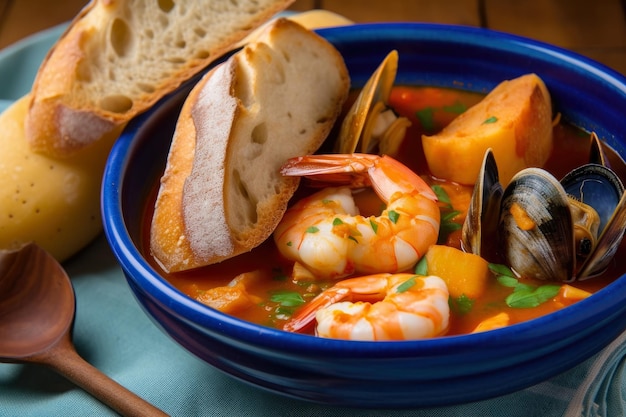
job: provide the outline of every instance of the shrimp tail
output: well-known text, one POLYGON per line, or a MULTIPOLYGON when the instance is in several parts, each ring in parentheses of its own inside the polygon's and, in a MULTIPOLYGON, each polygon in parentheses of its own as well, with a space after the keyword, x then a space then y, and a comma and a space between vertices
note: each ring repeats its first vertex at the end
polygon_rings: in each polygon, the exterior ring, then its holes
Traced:
POLYGON ((291 332, 298 332, 305 331, 314 324, 317 311, 323 308, 325 308, 337 302, 344 300, 350 296, 350 289, 337 287, 331 287, 331 288, 321 293, 312 300, 287 321, 283 326, 283 330, 291 332))
POLYGON ((281 168, 280 172, 284 176, 297 176, 304 177, 312 181, 314 186, 325 187, 336 185, 346 185, 352 188, 368 187, 372 185, 366 170, 374 164, 374 158, 379 158, 375 155, 363 154, 329 154, 325 155, 313 155, 301 156, 289 159, 281 168))
POLYGON ((394 193, 398 192, 407 193, 416 192, 434 201, 437 200, 435 193, 421 177, 398 161, 386 155, 380 156, 371 154, 356 153, 352 154, 331 154, 302 156, 290 159, 282 166, 280 171, 283 176, 302 176, 326 186, 335 184, 348 185, 354 188, 372 186, 377 194, 385 201, 389 201, 394 193))
POLYGON ((300 156, 289 159, 281 168, 281 175, 291 176, 318 175, 329 173, 362 173, 366 172, 368 168, 372 167, 379 156, 371 154, 361 154, 355 153, 353 154, 333 154, 311 155, 300 156))

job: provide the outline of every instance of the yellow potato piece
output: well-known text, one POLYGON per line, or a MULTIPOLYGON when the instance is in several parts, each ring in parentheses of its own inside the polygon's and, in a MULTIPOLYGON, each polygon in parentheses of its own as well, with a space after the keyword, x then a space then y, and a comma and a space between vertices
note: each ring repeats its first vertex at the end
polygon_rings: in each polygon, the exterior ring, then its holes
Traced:
POLYGON ((490 276, 487 261, 479 256, 470 253, 466 253, 458 249, 443 245, 431 245, 425 255, 429 275, 435 275, 443 279, 447 286, 451 297, 456 298, 463 296, 473 299, 480 297, 484 292, 486 288, 488 280, 490 276))
POLYGON ((0 249, 15 249, 28 242, 35 242, 53 255, 58 261, 63 261, 81 249, 102 231, 100 211, 100 190, 103 171, 110 148, 119 131, 113 132, 110 138, 104 139, 69 158, 59 159, 32 152, 26 141, 24 133, 24 120, 29 101, 28 95, 18 100, 0 115, 0 125, 2 132, 0 139, 0 249))
POLYGON ((492 330, 508 326, 510 322, 510 316, 506 313, 502 312, 486 319, 479 323, 476 328, 471 333, 476 333, 485 331, 492 330))
POLYGON ((541 167, 547 160, 552 149, 552 137, 553 131, 551 101, 549 93, 543 81, 536 74, 528 74, 512 80, 502 82, 481 101, 456 118, 438 134, 422 137, 423 148, 429 168, 434 176, 463 184, 472 184, 476 181, 486 150, 491 147, 499 169, 500 182, 505 186, 516 172, 527 167, 534 166, 541 167))

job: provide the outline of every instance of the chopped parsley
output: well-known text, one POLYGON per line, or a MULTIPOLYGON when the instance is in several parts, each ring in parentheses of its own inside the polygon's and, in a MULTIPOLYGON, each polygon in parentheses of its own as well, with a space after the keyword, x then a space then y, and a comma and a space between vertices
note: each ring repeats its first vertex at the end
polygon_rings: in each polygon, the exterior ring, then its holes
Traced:
POLYGON ((475 302, 475 300, 468 297, 464 294, 462 294, 456 298, 449 297, 449 303, 451 310, 461 315, 466 314, 470 312, 475 302))
POLYGON ((429 275, 428 274, 428 270, 427 261, 425 256, 423 256, 416 265, 414 271, 416 275, 425 276, 429 275))
POLYGON ((396 289, 397 294, 398 293, 402 293, 407 291, 411 288, 416 284, 416 281, 417 275, 411 277, 404 282, 399 285, 396 289))
POLYGON ((271 294, 270 301, 278 303, 282 306, 287 307, 297 307, 305 303, 305 301, 301 295, 297 292, 293 291, 277 291, 271 294))
POLYGON ((441 244, 445 243, 449 234, 462 228, 461 224, 453 221, 460 212, 460 211, 454 209, 448 194, 442 186, 436 184, 431 187, 435 193, 440 204, 440 211, 441 213, 438 243, 441 244))
POLYGON ((432 190, 434 191, 439 202, 445 204, 447 208, 452 208, 451 201, 447 193, 444 188, 440 185, 435 184, 431 186, 432 190))
POLYGON ((432 132, 435 130, 434 111, 433 107, 427 107, 420 110, 415 113, 421 125, 426 132, 432 132))
POLYGON ((497 280, 500 285, 513 289, 513 292, 506 297, 505 301, 507 305, 512 308, 531 308, 536 307, 553 298, 557 295, 560 289, 559 285, 550 284, 537 286, 521 283, 507 266, 494 264, 489 264, 490 270, 497 276, 497 280))
POLYGON ((457 114, 461 114, 465 112, 467 110, 467 106, 459 101, 457 101, 451 105, 443 106, 443 110, 449 113, 457 114))
POLYGON ((503 276, 515 278, 515 275, 511 269, 505 265, 490 263, 489 262, 488 266, 491 271, 496 275, 501 275, 503 276))

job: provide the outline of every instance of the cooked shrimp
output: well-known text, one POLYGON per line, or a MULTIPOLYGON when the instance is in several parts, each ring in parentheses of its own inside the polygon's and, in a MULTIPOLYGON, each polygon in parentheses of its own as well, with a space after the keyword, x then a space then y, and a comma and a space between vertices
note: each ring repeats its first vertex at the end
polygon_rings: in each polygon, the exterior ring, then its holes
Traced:
POLYGON ((330 184, 347 183, 350 187, 328 188, 301 200, 287 211, 274 233, 274 240, 280 252, 288 259, 300 263, 320 278, 341 278, 353 273, 366 274, 403 271, 414 266, 432 244, 436 243, 439 231, 440 213, 434 192, 416 173, 390 157, 365 154, 335 154, 300 157, 289 160, 282 170, 283 175, 304 176, 330 184), (349 188, 372 186, 376 193, 388 206, 379 216, 360 216, 349 188))
POLYGON ((445 282, 437 276, 421 276, 403 273, 404 274, 379 274, 343 280, 323 292, 315 298, 286 323, 282 329, 289 331, 299 331, 317 320, 316 335, 320 337, 356 340, 403 340, 427 338, 443 335, 447 330, 449 319, 448 291, 445 282))

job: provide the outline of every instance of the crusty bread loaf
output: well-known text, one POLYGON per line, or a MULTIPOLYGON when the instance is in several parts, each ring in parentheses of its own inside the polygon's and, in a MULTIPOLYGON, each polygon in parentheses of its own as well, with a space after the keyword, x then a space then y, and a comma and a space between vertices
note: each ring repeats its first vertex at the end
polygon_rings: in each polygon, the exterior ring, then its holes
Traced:
POLYGON ((257 42, 251 44, 211 71, 196 85, 186 100, 179 117, 156 203, 151 232, 151 251, 166 271, 181 271, 221 261, 252 249, 269 237, 284 213, 289 199, 297 187, 299 180, 280 176, 279 168, 288 158, 315 152, 327 136, 340 112, 349 90, 349 77, 343 59, 336 49, 321 37, 286 19, 279 19, 266 29, 257 42))
POLYGON ((164 0, 94 0, 82 10, 47 56, 39 71, 32 89, 32 99, 26 125, 26 133, 33 150, 55 155, 67 155, 98 140, 108 132, 124 124, 205 67, 273 15, 287 7, 294 0, 202 0, 186 1, 164 0))

